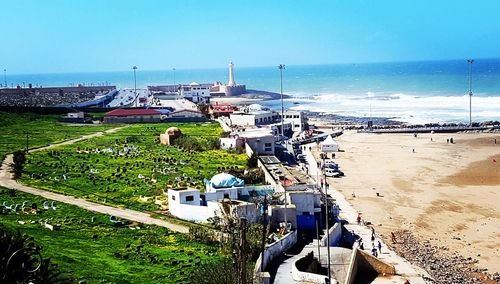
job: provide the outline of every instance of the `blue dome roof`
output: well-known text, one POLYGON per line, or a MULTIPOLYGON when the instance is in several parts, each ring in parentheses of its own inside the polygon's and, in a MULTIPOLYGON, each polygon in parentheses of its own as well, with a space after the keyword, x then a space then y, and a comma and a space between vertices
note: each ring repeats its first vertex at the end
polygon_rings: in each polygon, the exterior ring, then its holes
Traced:
POLYGON ((220 188, 235 187, 244 186, 244 181, 241 179, 237 178, 232 175, 225 173, 221 173, 212 177, 210 181, 209 182, 213 188, 220 188))

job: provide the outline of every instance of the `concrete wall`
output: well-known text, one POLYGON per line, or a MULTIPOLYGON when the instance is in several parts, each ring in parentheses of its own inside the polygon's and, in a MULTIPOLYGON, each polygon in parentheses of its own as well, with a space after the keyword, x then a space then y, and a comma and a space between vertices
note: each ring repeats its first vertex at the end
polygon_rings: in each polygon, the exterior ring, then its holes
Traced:
MULTIPOLYGON (((339 243, 342 237, 342 227, 341 223, 337 222, 329 229, 330 242, 330 246, 338 246, 339 243)), ((322 238, 320 242, 321 246, 326 246, 327 242, 327 238, 326 233, 322 238)))
MULTIPOLYGON (((292 266, 292 277, 295 281, 311 283, 322 283, 320 284, 326 283, 327 276, 315 273, 320 265, 313 255, 313 250, 306 255, 306 256, 295 261, 292 266)), ((335 279, 331 279, 332 284, 339 283, 335 279)))
POLYGON ((356 279, 358 276, 358 274, 366 277, 367 274, 375 274, 395 275, 396 271, 394 266, 386 263, 379 259, 361 250, 356 248, 353 252, 351 259, 351 261, 346 279, 345 284, 352 284, 356 283, 356 279))
MULTIPOLYGON (((274 205, 269 207, 269 220, 271 228, 275 228, 279 227, 279 223, 284 222, 285 218, 285 209, 284 205, 274 205)), ((287 222, 292 224, 292 228, 297 228, 297 215, 295 205, 291 204, 288 204, 287 207, 286 212, 286 216, 287 222)))
POLYGON ((235 96, 243 94, 247 93, 246 92, 246 85, 238 85, 234 86, 226 86, 225 88, 225 92, 226 96, 235 96))
MULTIPOLYGON (((289 249, 297 243, 297 232, 296 230, 289 233, 279 240, 271 244, 266 245, 264 252, 264 259, 263 257, 264 265, 264 270, 266 269, 267 265, 273 261, 277 257, 289 249)), ((258 259, 255 266, 254 272, 257 273, 261 272, 261 268, 262 254, 261 254, 258 259)))
POLYGON ((206 206, 201 206, 182 204, 178 204, 174 206, 169 205, 169 212, 173 215, 181 219, 190 221, 199 222, 206 222, 207 219, 216 215, 216 211, 219 210, 218 203, 208 202, 206 206))
POLYGON ((156 115, 135 116, 105 116, 104 119, 104 123, 160 123, 161 121, 161 115, 156 115))

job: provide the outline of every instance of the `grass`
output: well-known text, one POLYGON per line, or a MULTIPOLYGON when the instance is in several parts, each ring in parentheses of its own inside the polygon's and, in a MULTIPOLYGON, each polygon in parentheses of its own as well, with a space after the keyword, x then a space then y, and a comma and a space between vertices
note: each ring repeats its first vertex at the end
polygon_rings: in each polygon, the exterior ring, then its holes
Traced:
POLYGON ((140 196, 152 197, 161 196, 169 184, 176 186, 188 186, 204 189, 204 178, 209 179, 222 168, 236 167, 242 169, 246 168, 247 160, 246 155, 211 149, 207 146, 203 151, 190 151, 179 147, 160 145, 158 136, 171 126, 177 126, 184 135, 199 141, 201 145, 210 145, 207 141, 217 139, 222 131, 217 123, 164 123, 160 124, 149 124, 133 125, 113 133, 72 144, 29 154, 21 182, 34 187, 85 198, 93 201, 144 210, 158 210, 152 198, 146 202, 140 201, 140 196))
POLYGON ((94 133, 115 127, 118 125, 80 125, 61 123, 57 121, 58 115, 42 115, 30 113, 10 113, 0 112, 0 158, 3 159, 4 155, 20 150, 24 150, 26 147, 27 135, 28 137, 28 148, 36 148, 50 144, 80 137, 82 135, 94 133))
POLYGON ((2 204, 5 200, 9 204, 22 204, 25 200, 30 207, 33 203, 37 204, 38 210, 37 214, 10 211, 1 213, 1 221, 5 226, 18 230, 23 234, 33 237, 35 242, 43 247, 42 253, 44 258, 51 258, 52 262, 56 263, 61 271, 77 281, 84 280, 89 283, 188 283, 187 275, 196 270, 197 265, 207 262, 216 262, 221 259, 217 247, 198 243, 188 240, 186 235, 173 232, 165 228, 140 224, 130 224, 134 229, 127 227, 116 228, 109 220, 108 216, 87 211, 74 206, 56 202, 56 210, 45 210, 42 205, 45 199, 29 194, 18 192, 13 197, 11 191, 0 187, 0 200, 2 204), (61 224, 61 229, 52 231, 42 226, 40 222, 48 219, 51 224, 61 224), (25 223, 20 225, 19 220, 25 223))

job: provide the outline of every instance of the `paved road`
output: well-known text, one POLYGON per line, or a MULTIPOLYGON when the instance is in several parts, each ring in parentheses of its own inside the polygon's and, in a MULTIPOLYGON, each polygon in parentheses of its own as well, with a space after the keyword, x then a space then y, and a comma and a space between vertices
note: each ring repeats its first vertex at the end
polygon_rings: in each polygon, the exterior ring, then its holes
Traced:
MULTIPOLYGON (((60 202, 77 206, 87 210, 104 214, 114 215, 114 216, 132 221, 165 227, 177 232, 186 233, 189 231, 188 227, 171 223, 166 221, 151 217, 148 213, 122 208, 113 207, 92 202, 79 198, 68 196, 34 188, 17 183, 13 178, 13 174, 10 171, 10 166, 13 162, 13 154, 8 154, 2 164, 0 170, 0 186, 14 189, 60 202)), ((79 138, 31 150, 28 152, 33 152, 70 144, 117 131, 124 127, 119 127, 105 131, 83 136, 79 138)))

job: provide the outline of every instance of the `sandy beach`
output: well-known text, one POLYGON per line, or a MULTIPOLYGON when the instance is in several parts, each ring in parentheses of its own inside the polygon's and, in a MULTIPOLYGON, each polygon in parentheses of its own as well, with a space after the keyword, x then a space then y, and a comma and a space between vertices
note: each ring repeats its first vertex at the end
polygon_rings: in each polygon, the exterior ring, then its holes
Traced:
POLYGON ((346 132, 336 140, 344 152, 337 153, 337 160, 346 177, 331 180, 331 186, 344 194, 355 208, 359 210, 366 221, 370 221, 375 225, 377 232, 388 238, 390 232, 402 229, 411 229, 421 240, 429 240, 436 245, 449 247, 449 254, 455 251, 464 256, 479 260, 479 267, 488 268, 490 273, 500 272, 500 197, 500 133, 421 134, 416 138, 411 134, 364 134, 353 132, 346 132), (447 143, 447 139, 453 137, 454 144, 447 143), (492 142, 496 137, 497 145, 492 142))

